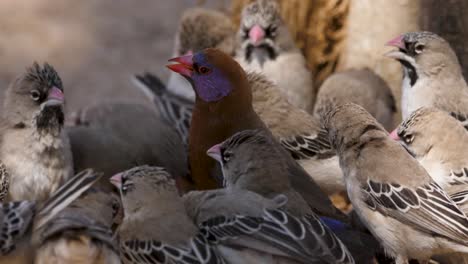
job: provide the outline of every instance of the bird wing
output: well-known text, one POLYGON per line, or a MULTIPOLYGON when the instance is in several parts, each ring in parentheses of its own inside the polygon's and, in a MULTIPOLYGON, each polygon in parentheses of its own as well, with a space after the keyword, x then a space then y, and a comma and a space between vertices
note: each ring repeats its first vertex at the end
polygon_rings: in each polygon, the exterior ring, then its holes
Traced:
POLYGON ((34 214, 35 208, 35 203, 30 201, 15 201, 0 205, 0 210, 2 215, 2 219, 0 235, 0 251, 1 255, 5 255, 14 250, 16 245, 18 241, 22 239, 26 231, 30 228, 34 214))
POLYGON ((172 93, 167 88, 157 76, 149 73, 146 73, 142 75, 135 75, 134 79, 134 83, 154 102, 162 116, 171 124, 173 125, 186 144, 188 141, 189 130, 194 103, 194 102, 172 93))
POLYGON ((444 237, 468 246, 468 219, 455 203, 444 191, 440 186, 433 182, 414 188, 405 187, 398 184, 377 182, 369 179, 362 189, 367 206, 372 210, 376 210, 403 223, 408 224, 412 227, 428 234, 444 237))
POLYGON ((328 137, 328 133, 324 129, 320 129, 316 135, 309 134, 297 135, 285 138, 281 138, 279 139, 282 146, 288 150, 294 159, 298 160, 307 159, 313 158, 322 159, 328 158, 335 155, 335 152, 331 146, 328 137))
POLYGON ((77 174, 70 179, 65 182, 59 189, 57 189, 45 203, 41 205, 35 217, 34 230, 37 230, 41 228, 57 215, 60 212, 78 198, 82 194, 90 188, 93 184, 99 180, 102 174, 93 172, 93 170, 89 169, 81 172, 77 174))
POLYGON ((224 261, 208 243, 203 236, 197 236, 191 240, 188 247, 186 248, 175 247, 155 240, 131 240, 123 241, 120 246, 123 257, 133 263, 177 263, 184 264, 182 263, 193 264, 213 264, 224 263, 224 261))
POLYGON ((450 184, 454 185, 458 185, 463 184, 461 185, 468 184, 468 168, 462 168, 462 169, 457 171, 453 170, 450 171, 450 176, 449 174, 450 180, 450 184))
POLYGON ((257 250, 280 256, 291 258, 306 263, 354 263, 352 256, 342 242, 314 215, 307 215, 300 218, 295 217, 285 211, 276 209, 264 209, 263 217, 250 217, 241 215, 237 215, 230 217, 221 216, 212 218, 202 223, 201 228, 202 232, 210 243, 221 243, 222 240, 240 247, 252 247, 257 250))

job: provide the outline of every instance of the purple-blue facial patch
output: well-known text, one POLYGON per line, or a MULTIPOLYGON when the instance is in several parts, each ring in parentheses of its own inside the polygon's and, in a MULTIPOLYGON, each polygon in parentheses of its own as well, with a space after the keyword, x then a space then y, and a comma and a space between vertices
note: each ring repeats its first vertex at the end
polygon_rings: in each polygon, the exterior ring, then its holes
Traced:
POLYGON ((193 84, 197 94, 203 101, 208 102, 214 102, 218 101, 229 94, 232 90, 232 85, 230 81, 225 76, 221 70, 210 64, 205 55, 201 52, 193 56, 194 67, 207 67, 212 71, 206 74, 202 74, 194 72, 192 76, 193 84))

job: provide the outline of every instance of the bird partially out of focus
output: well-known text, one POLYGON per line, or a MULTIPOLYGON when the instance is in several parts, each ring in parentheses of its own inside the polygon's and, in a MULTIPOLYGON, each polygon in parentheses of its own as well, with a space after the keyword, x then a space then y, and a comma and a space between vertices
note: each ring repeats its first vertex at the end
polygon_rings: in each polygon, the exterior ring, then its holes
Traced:
POLYGON ((56 70, 50 65, 46 63, 42 66, 35 63, 12 82, 6 91, 4 102, 4 110, 1 115, 0 137, 0 158, 10 176, 8 200, 33 200, 44 201, 67 179, 73 175, 73 169, 72 156, 68 137, 63 129, 64 121, 64 105, 65 101, 62 81, 56 70))
POLYGON ((412 112, 422 107, 435 107, 449 113, 458 119, 468 130, 468 87, 462 73, 461 67, 457 56, 448 42, 439 36, 431 32, 411 32, 399 36, 388 42, 387 45, 398 48, 387 53, 386 56, 397 60, 402 64, 404 76, 402 83, 402 103, 401 101, 403 119, 408 118, 412 112))
POLYGON ((139 165, 153 165, 164 166, 176 179, 180 185, 186 185, 185 180, 188 173, 188 168, 186 151, 182 141, 174 129, 170 126, 151 108, 141 104, 125 102, 110 102, 101 103, 83 108, 79 114, 78 125, 65 128, 69 136, 74 159, 74 167, 78 170, 86 168, 91 168, 104 173, 100 186, 108 190, 113 189, 108 180, 112 175, 139 165))
POLYGON ((286 97, 290 103, 301 109, 311 112, 314 104, 316 91, 313 84, 312 78, 312 74, 308 69, 306 59, 296 45, 290 34, 286 24, 281 17, 279 7, 275 1, 267 0, 257 0, 252 3, 244 7, 237 37, 237 48, 235 57, 245 70, 261 72, 270 80, 276 84, 286 97))
POLYGON ((335 105, 339 105, 347 103, 354 103, 361 106, 380 122, 388 132, 394 129, 394 116, 396 112, 396 102, 389 86, 382 78, 369 68, 355 69, 335 73, 328 77, 320 87, 314 109, 315 116, 328 102, 332 101, 335 105))

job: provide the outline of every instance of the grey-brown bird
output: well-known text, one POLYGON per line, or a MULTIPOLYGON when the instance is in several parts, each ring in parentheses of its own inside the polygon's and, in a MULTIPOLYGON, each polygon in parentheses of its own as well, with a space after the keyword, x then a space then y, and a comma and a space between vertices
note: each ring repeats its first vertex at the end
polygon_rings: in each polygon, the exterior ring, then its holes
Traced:
MULTIPOLYGON (((314 214, 301 195, 292 188, 288 176, 288 161, 282 157, 283 148, 268 134, 259 130, 247 130, 237 133, 225 141, 210 148, 207 153, 221 164, 223 172, 223 182, 227 190, 236 189, 252 191, 270 199, 282 195, 286 197, 288 201, 283 208, 296 217, 301 217, 314 214)), ((356 257, 357 263, 371 263, 375 252, 379 246, 373 238, 356 232, 344 232, 337 235, 341 238, 346 239, 345 243, 356 257), (353 236, 352 241, 346 236, 353 236), (364 246, 366 249, 363 253, 364 246)), ((347 248, 331 250, 339 253, 337 255, 347 251, 347 248)), ((333 248, 340 243, 333 242, 328 244, 328 247, 333 248)), ((341 226, 346 226, 348 219, 338 218, 346 222, 341 226)), ((344 231, 344 227, 339 231, 344 231)), ((347 262, 342 259, 339 261, 347 262)))
POLYGON ((428 261, 433 255, 457 252, 468 253, 468 220, 466 216, 442 188, 436 183, 419 163, 397 142, 391 139, 383 127, 366 111, 360 106, 353 104, 346 104, 322 113, 324 127, 328 130, 331 143, 337 151, 340 159, 340 165, 344 173, 348 194, 355 210, 363 222, 382 244, 389 255, 395 258, 397 264, 408 263, 408 259, 416 259, 422 261, 428 261))
POLYGON ((115 206, 119 203, 118 196, 95 189, 91 189, 59 213, 46 224, 39 235, 39 244, 35 258, 35 263, 51 264, 68 263, 113 264, 120 263, 119 253, 116 246, 111 229, 116 211, 115 206))
POLYGON ((313 85, 312 74, 307 68, 307 63, 305 58, 294 42, 285 23, 280 14, 278 5, 275 1, 267 0, 257 0, 252 3, 244 7, 241 17, 241 23, 237 36, 237 42, 236 58, 244 69, 250 71, 258 71, 264 74, 277 85, 291 103, 295 106, 305 110, 311 112, 313 108, 316 92, 313 85))
POLYGON ((1 137, 0 150, 0 157, 10 175, 10 183, 9 200, 37 200, 42 201, 48 198, 73 172, 72 156, 68 137, 63 129, 64 119, 64 92, 61 78, 53 67, 46 63, 42 66, 35 62, 26 72, 14 80, 7 89, 4 101, 4 111, 2 111, 0 133, 1 137))
POLYGON ((0 224, 1 228, 0 237, 0 263, 32 263, 36 249, 40 240, 40 235, 45 227, 49 224, 51 220, 65 208, 93 185, 99 179, 100 174, 95 173, 91 170, 86 170, 69 179, 45 201, 41 202, 31 200, 15 201, 1 204, 0 213, 0 224))
MULTIPOLYGON (((435 181, 449 194, 452 199, 467 216, 468 214, 468 159, 465 154, 468 146, 468 134, 462 124, 457 120, 444 111, 434 108, 423 107, 413 112, 406 120, 404 120, 400 125, 390 136, 401 143, 413 157, 417 159, 435 181)), ((441 261, 441 263, 468 263, 468 255, 456 255, 451 254, 446 256, 440 256, 436 259, 441 261)))
POLYGON ((333 101, 337 105, 348 103, 354 103, 360 105, 379 121, 389 132, 394 128, 394 115, 396 111, 396 103, 390 88, 386 82, 382 78, 369 68, 355 69, 335 73, 328 77, 321 86, 318 92, 316 103, 314 109, 314 114, 317 114, 329 101, 333 101))
MULTIPOLYGON (((236 29, 229 16, 219 11, 203 8, 189 8, 182 14, 176 34, 173 57, 191 54, 207 48, 217 48, 230 55, 234 55, 236 42, 235 38, 236 34, 236 29)), ((195 101, 195 95, 188 82, 178 74, 172 73, 167 84, 168 91, 191 101, 195 101)))
POLYGON ((468 207, 468 204, 464 205, 467 201, 461 198, 463 193, 468 193, 468 158, 466 154, 468 147, 468 134, 462 125, 454 118, 444 111, 434 108, 423 107, 415 111, 405 120, 400 125, 395 131, 390 134, 392 138, 399 141, 408 151, 414 158, 418 160, 435 181, 451 195, 456 195, 458 199, 451 197, 462 207, 468 207))
POLYGON ((111 101, 86 107, 81 110, 79 118, 81 125, 66 128, 70 140, 74 158, 74 165, 77 170, 85 168, 93 168, 104 173, 100 186, 107 189, 112 188, 108 180, 114 174, 143 164, 163 166, 177 179, 179 184, 184 184, 183 180, 188 173, 187 157, 185 148, 181 140, 173 128, 166 123, 153 109, 141 104, 125 102, 115 102, 111 101))
POLYGON ((160 167, 140 166, 115 175, 111 178, 111 182, 119 188, 124 212, 124 219, 118 230, 120 245, 120 253, 123 263, 223 263, 216 251, 203 236, 196 236, 199 232, 197 227, 188 216, 181 197, 179 197, 175 183, 167 171, 160 167))
POLYGON ((387 53, 386 56, 396 59, 402 64, 404 76, 402 83, 402 109, 403 119, 408 118, 411 113, 421 107, 436 107, 451 114, 462 122, 465 127, 468 128, 468 88, 463 76, 458 58, 448 42, 439 36, 431 32, 410 32, 397 37, 388 42, 387 45, 396 47, 399 50, 393 50, 387 53))

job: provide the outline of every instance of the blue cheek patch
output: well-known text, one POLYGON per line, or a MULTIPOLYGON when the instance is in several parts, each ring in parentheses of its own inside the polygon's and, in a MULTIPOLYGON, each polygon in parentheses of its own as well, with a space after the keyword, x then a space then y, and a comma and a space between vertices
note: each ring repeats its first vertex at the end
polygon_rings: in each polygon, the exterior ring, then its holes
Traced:
POLYGON ((200 66, 209 67, 213 72, 203 75, 195 73, 193 77, 192 77, 196 91, 198 95, 203 101, 208 102, 215 102, 220 100, 224 97, 228 95, 232 90, 232 85, 219 69, 215 68, 207 62, 206 58, 203 53, 199 53, 194 56, 193 62, 194 61, 200 66))

